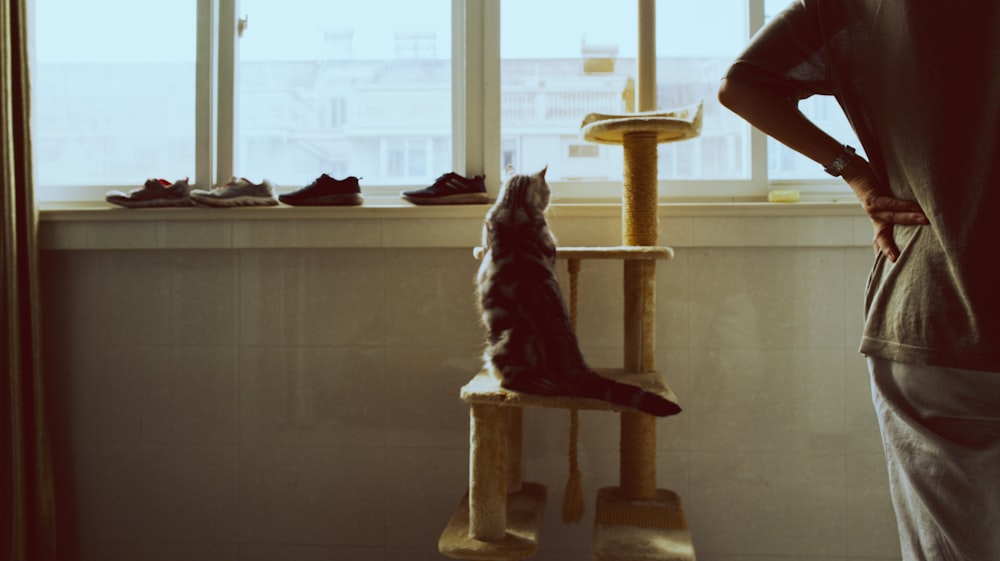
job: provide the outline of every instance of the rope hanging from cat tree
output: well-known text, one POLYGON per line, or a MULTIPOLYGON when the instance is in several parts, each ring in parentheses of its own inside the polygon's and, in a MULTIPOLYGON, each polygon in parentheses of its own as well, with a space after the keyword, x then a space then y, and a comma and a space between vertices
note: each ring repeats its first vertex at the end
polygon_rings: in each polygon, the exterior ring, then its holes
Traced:
MULTIPOLYGON (((578 464, 579 414, 577 408, 570 408, 570 423, 569 452, 570 472, 564 495, 562 514, 563 522, 578 522, 582 517, 584 510, 584 505, 582 489, 582 477, 578 464)), ((580 259, 569 259, 567 266, 570 278, 570 298, 569 309, 570 321, 573 332, 577 332, 579 271, 581 267, 580 259)))

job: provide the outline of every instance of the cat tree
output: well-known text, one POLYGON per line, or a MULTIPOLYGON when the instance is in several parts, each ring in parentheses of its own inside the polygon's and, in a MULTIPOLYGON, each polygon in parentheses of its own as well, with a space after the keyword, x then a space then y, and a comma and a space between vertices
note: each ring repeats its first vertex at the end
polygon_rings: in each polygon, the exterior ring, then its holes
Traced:
MULTIPOLYGON (((457 560, 514 561, 528 558, 536 552, 547 492, 543 484, 522 481, 521 443, 523 406, 571 409, 575 439, 577 409, 620 411, 620 479, 618 487, 601 488, 597 494, 592 548, 595 561, 694 561, 694 551, 679 497, 674 492, 656 487, 656 419, 650 415, 592 399, 532 395, 504 390, 492 375, 483 370, 461 389, 460 397, 470 405, 470 451, 469 488, 442 534, 438 546, 442 553, 457 560)), ((623 145, 624 163, 622 218, 622 246, 602 248, 558 248, 559 258, 567 260, 570 276, 570 314, 575 326, 581 260, 614 259, 624 263, 624 367, 598 370, 601 375, 641 387, 676 402, 661 373, 655 371, 655 261, 674 256, 671 248, 658 245, 657 144, 696 137, 701 130, 701 103, 677 111, 656 113, 655 0, 639 0, 639 42, 636 113, 623 115, 590 114, 584 119, 581 132, 591 142, 623 145)), ((578 497, 568 497, 563 516, 571 519, 579 516, 578 497)), ((571 479, 580 477, 575 464, 575 447, 571 444, 571 479)))

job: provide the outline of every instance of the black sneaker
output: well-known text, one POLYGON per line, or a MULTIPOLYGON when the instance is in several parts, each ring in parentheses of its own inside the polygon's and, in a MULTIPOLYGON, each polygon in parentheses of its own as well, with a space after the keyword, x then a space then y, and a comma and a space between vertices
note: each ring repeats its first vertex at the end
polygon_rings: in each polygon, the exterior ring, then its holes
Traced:
POLYGON ((485 176, 479 175, 470 179, 453 172, 449 172, 439 177, 431 186, 418 190, 402 192, 401 197, 413 203, 419 205, 472 204, 484 204, 489 202, 484 181, 485 176))
POLYGON ((309 185, 293 192, 280 194, 278 198, 283 203, 294 206, 357 206, 363 203, 359 185, 359 178, 351 176, 341 180, 335 179, 324 173, 309 185))

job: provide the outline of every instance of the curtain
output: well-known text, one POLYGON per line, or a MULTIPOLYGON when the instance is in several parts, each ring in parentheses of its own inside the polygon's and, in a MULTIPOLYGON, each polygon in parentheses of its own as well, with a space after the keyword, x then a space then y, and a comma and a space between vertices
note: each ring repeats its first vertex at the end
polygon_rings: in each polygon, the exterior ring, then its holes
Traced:
POLYGON ((0 159, 0 316, 2 331, 0 335, 0 522, 0 561, 47 561, 56 559, 55 507, 52 454, 47 425, 40 351, 40 308, 38 298, 37 212, 33 196, 31 150, 29 132, 29 103, 27 18, 28 0, 0 0, 0 159))

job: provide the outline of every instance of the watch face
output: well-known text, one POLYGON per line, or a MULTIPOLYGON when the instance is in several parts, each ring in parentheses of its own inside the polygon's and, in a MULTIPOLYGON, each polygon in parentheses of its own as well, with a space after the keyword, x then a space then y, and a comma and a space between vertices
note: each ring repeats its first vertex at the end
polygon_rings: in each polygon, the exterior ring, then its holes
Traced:
POLYGON ((835 177, 840 176, 856 152, 854 148, 848 145, 844 145, 842 152, 828 165, 823 170, 835 177))

